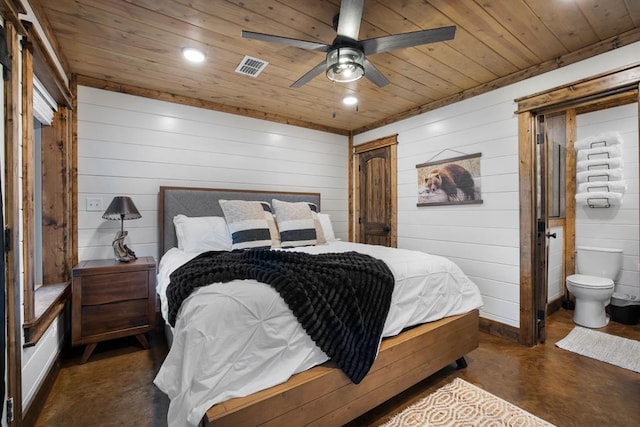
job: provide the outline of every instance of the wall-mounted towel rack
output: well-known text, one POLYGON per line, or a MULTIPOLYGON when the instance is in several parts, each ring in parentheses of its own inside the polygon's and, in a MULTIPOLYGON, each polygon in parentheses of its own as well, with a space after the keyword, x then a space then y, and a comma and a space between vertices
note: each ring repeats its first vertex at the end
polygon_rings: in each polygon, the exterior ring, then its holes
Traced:
POLYGON ((576 203, 593 208, 609 208, 613 205, 621 205, 624 193, 627 187, 622 175, 622 169, 624 164, 622 160, 622 138, 618 132, 607 132, 600 135, 588 137, 574 142, 574 148, 576 152, 576 203))

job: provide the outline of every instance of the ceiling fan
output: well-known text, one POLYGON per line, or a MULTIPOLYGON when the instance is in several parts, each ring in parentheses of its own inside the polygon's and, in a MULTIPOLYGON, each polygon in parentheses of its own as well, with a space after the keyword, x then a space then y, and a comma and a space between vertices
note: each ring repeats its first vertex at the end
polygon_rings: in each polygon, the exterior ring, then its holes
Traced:
POLYGON ((290 86, 295 88, 299 88, 324 71, 329 80, 342 83, 354 81, 364 76, 378 86, 383 87, 389 83, 388 79, 368 60, 366 56, 398 49, 453 39, 456 31, 456 26, 450 26, 374 38, 357 41, 362 14, 364 0, 342 0, 339 14, 334 17, 334 27, 338 35, 331 45, 315 42, 242 30, 242 37, 252 39, 284 44, 303 49, 321 52, 326 52, 326 59, 317 65, 290 86))

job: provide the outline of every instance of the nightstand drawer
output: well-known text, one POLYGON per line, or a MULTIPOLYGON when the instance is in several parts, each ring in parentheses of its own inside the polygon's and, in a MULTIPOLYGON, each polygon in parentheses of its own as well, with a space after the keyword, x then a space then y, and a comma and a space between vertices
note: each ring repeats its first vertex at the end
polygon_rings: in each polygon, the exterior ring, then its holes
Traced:
POLYGON ((150 274, 146 271, 137 271, 135 272, 102 274, 84 277, 82 284, 82 305, 97 305, 136 299, 144 299, 148 298, 149 286, 148 275, 150 274))
POLYGON ((82 317, 81 324, 82 338, 86 337, 116 331, 123 330, 135 327, 145 326, 149 324, 149 318, 147 309, 148 303, 147 298, 99 305, 91 305, 82 307, 82 317))

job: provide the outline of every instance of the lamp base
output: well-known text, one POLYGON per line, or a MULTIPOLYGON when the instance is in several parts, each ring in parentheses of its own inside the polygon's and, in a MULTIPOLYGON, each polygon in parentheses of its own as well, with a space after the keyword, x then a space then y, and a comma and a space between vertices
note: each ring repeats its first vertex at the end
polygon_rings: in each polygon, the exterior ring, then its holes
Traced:
POLYGON ((134 251, 133 251, 124 244, 124 240, 129 233, 126 231, 119 231, 114 239, 112 243, 113 248, 116 259, 121 262, 129 262, 137 259, 134 251))

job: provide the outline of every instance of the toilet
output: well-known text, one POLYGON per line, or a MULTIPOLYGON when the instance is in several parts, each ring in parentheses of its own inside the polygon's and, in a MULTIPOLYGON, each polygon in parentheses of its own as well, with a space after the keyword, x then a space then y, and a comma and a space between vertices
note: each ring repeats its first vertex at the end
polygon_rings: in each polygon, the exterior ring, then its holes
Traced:
POLYGON ((579 325, 590 328, 601 328, 608 324, 609 318, 606 313, 605 308, 609 303, 614 291, 614 281, 622 266, 622 249, 587 247, 578 247, 576 253, 576 265, 577 273, 566 278, 567 289, 575 298, 574 322, 579 325))

